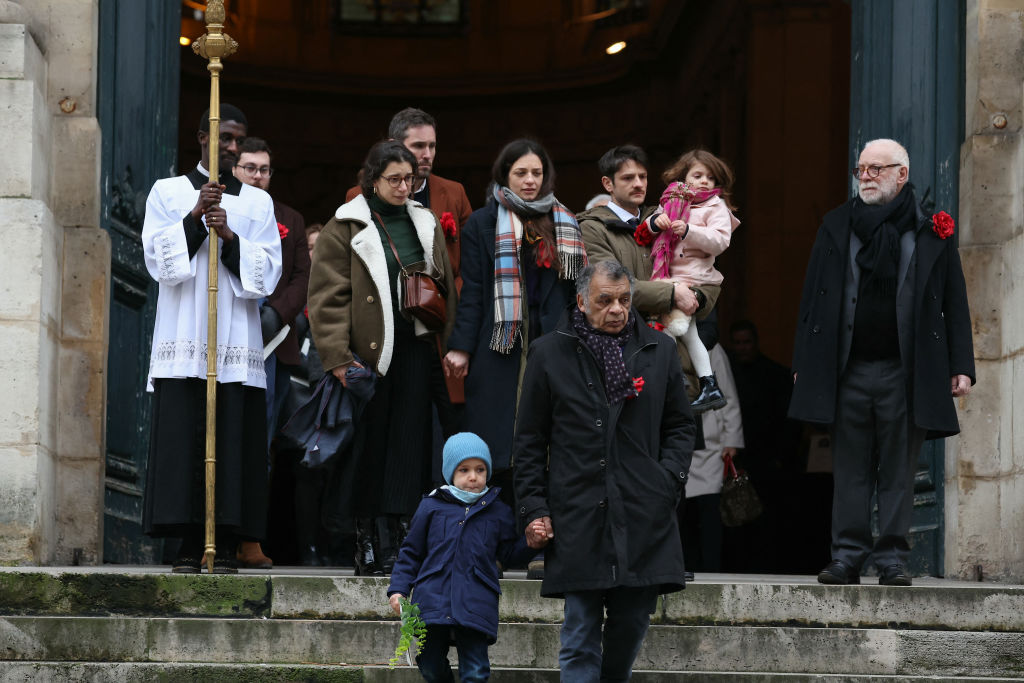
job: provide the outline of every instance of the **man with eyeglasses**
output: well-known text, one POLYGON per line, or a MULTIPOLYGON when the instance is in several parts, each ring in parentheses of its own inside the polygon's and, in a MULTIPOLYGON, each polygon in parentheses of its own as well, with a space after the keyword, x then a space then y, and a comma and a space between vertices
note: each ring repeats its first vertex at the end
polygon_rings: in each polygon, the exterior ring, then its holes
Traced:
POLYGON ((880 139, 866 143, 853 174, 858 181, 859 195, 826 215, 811 253, 800 306, 793 358, 794 387, 789 413, 792 418, 831 425, 834 485, 831 561, 817 576, 823 584, 858 584, 862 565, 871 557, 882 585, 907 586, 913 583, 907 567, 917 459, 924 440, 952 436, 960 431, 952 397, 967 397, 975 378, 970 316, 963 273, 952 233, 952 219, 943 212, 930 217, 921 208, 909 179, 909 156, 904 148, 894 140, 880 139), (879 536, 873 540, 871 526, 872 496, 877 488, 879 536))
POLYGON ((153 395, 153 413, 143 518, 144 531, 151 536, 182 539, 172 570, 178 573, 199 573, 203 551, 204 493, 207 357, 211 351, 217 354, 217 489, 215 574, 237 572, 236 548, 239 541, 261 541, 266 531, 266 381, 259 338, 260 317, 258 301, 270 295, 281 277, 281 243, 271 197, 261 189, 242 184, 228 172, 237 161, 238 147, 247 134, 247 119, 238 108, 222 102, 219 148, 220 183, 209 179, 209 112, 202 115, 197 138, 202 159, 187 175, 157 180, 148 196, 142 239, 146 267, 159 286, 149 374, 153 395), (217 349, 207 348, 209 239, 220 240, 217 300, 217 349))
MULTIPOLYGON (((295 326, 296 317, 305 309, 309 277, 310 257, 305 241, 305 223, 303 217, 292 208, 274 198, 274 210, 282 245, 282 276, 273 293, 261 304, 260 311, 263 344, 271 343, 287 323, 292 327, 264 362, 267 375, 267 449, 277 430, 279 418, 290 389, 292 370, 302 363, 295 326)), ((238 148, 238 159, 232 170, 235 177, 242 182, 269 192, 270 183, 273 173, 271 149, 264 139, 248 136, 238 148)), ((272 560, 264 554, 259 544, 254 542, 242 542, 239 548, 238 559, 243 566, 251 568, 272 568, 272 560)))

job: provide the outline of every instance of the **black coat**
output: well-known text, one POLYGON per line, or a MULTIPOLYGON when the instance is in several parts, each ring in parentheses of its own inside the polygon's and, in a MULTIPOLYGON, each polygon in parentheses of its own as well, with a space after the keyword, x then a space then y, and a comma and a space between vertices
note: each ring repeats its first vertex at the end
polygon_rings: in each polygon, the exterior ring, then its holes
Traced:
MULTIPOLYGON (((934 232, 932 221, 917 207, 913 254, 904 249, 900 270, 906 269, 906 279, 898 293, 897 312, 902 362, 908 379, 908 400, 912 403, 914 424, 928 431, 928 438, 942 438, 960 432, 951 392, 950 377, 960 374, 969 376, 974 384, 975 372, 971 325, 965 282, 954 239, 942 239, 934 232)), ((799 420, 829 424, 834 422, 838 382, 845 367, 852 327, 856 289, 852 289, 850 216, 853 200, 826 214, 811 253, 800 304, 792 368, 797 377, 788 415, 799 420)))
POLYGON ((555 536, 545 551, 545 572, 541 595, 559 597, 566 592, 655 585, 664 593, 684 588, 684 571, 676 508, 692 459, 695 429, 674 339, 639 323, 623 352, 631 376, 645 379, 638 397, 609 405, 594 356, 572 329, 566 314, 555 331, 535 341, 530 350, 519 409, 513 453, 516 462, 515 485, 519 523, 524 526, 535 519, 550 515, 555 536))
MULTIPOLYGON (((472 213, 462 230, 461 271, 463 282, 452 333, 448 341, 448 348, 466 351, 471 354, 465 385, 466 404, 461 429, 478 434, 490 448, 494 472, 510 467, 512 442, 520 373, 521 343, 517 342, 511 353, 503 354, 490 349, 490 343, 494 325, 494 280, 497 203, 490 200, 486 206, 472 213)), ((543 269, 539 271, 540 315, 541 334, 554 329, 566 305, 575 300, 574 282, 559 279, 555 270, 543 269)))

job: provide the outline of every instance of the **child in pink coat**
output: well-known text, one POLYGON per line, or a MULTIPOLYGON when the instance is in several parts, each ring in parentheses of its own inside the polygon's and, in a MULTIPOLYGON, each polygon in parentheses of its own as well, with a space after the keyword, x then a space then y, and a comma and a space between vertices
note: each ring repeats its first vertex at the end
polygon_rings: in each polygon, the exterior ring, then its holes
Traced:
MULTIPOLYGON (((739 224, 733 213, 729 198, 734 180, 732 172, 724 162, 709 152, 698 149, 686 153, 661 177, 669 184, 661 198, 661 213, 652 218, 658 232, 652 250, 653 280, 669 280, 687 286, 720 285, 725 278, 715 267, 715 258, 729 246, 732 233, 739 224)), ((681 310, 675 309, 662 316, 661 322, 670 335, 682 338, 700 381, 700 395, 692 404, 694 411, 699 412, 722 407, 726 402, 711 368, 709 354, 698 336, 696 326, 681 310)))

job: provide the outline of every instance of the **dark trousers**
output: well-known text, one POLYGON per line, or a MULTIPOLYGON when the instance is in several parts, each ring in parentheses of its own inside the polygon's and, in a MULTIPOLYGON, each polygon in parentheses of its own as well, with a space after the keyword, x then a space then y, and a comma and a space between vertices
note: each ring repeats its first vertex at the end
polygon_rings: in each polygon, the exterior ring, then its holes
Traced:
POLYGON ((909 558, 908 536, 913 511, 913 488, 917 462, 926 432, 914 425, 902 366, 899 359, 884 361, 863 361, 851 359, 839 383, 836 417, 832 430, 834 491, 832 517, 832 558, 859 570, 870 554, 879 570, 891 564, 906 564, 909 558), (871 499, 877 488, 880 536, 873 543, 871 527, 871 499))
POLYGON ((679 518, 686 568, 695 572, 720 572, 722 567, 722 550, 723 530, 720 507, 721 494, 714 493, 686 498, 679 507, 679 518))
POLYGON ((559 654, 560 680, 569 683, 585 681, 617 682, 630 680, 634 662, 650 624, 650 615, 655 609, 657 598, 657 587, 618 587, 605 590, 567 592, 565 596, 563 625, 561 631, 561 648, 559 654))
POLYGON ((485 634, 477 630, 459 626, 428 625, 423 651, 416 659, 421 674, 428 683, 448 683, 454 681, 447 656, 451 641, 454 640, 458 655, 460 683, 476 683, 489 680, 490 668, 488 653, 488 640, 485 634))

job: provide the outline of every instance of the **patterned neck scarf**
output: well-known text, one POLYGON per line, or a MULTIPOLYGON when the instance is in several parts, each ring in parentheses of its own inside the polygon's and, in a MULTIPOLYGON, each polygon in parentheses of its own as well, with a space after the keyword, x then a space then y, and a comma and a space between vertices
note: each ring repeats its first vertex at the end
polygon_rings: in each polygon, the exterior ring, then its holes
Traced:
POLYGON ((573 329, 594 355, 603 380, 606 396, 610 404, 637 396, 638 392, 627 370, 623 353, 624 346, 632 337, 636 321, 632 309, 625 327, 617 334, 610 334, 596 329, 589 324, 584 313, 574 306, 571 311, 570 318, 573 329))
POLYGON ((519 261, 521 250, 521 237, 516 235, 512 215, 531 217, 551 212, 560 267, 560 278, 572 282, 587 264, 581 232, 574 216, 551 193, 534 201, 525 201, 506 187, 494 185, 493 195, 498 204, 498 214, 495 235, 494 303, 495 321, 490 344, 491 349, 504 354, 511 353, 522 332, 523 309, 522 277, 519 261))
MULTIPOLYGON (((710 190, 696 189, 684 183, 676 181, 668 185, 661 198, 660 205, 669 219, 673 222, 679 220, 688 221, 692 205, 699 204, 721 194, 721 189, 715 188, 710 190)), ((665 230, 659 233, 652 248, 652 279, 667 279, 675 247, 679 239, 672 230, 665 230)))

